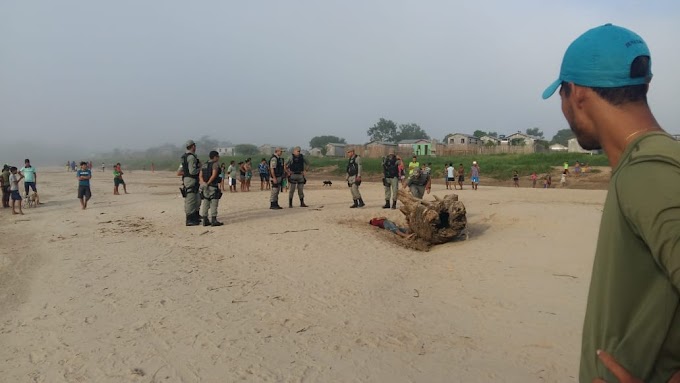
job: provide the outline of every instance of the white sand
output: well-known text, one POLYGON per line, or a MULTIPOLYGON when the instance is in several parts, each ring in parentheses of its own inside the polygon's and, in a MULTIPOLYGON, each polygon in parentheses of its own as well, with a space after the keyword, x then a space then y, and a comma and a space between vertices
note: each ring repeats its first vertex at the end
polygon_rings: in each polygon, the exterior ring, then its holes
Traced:
MULTIPOLYGON (((0 209, 2 248, 0 255, 0 382, 230 382, 239 380, 285 382, 573 382, 577 376, 582 319, 605 191, 521 189, 486 187, 458 192, 468 211, 469 240, 439 246, 427 253, 408 250, 392 243, 386 233, 366 224, 371 217, 384 215, 403 222, 401 212, 379 208, 384 203, 382 185, 368 182, 361 186, 367 208, 350 210, 351 193, 339 178, 332 188, 323 188, 320 181, 309 181, 306 201, 311 207, 269 211, 268 192, 257 191, 224 195, 218 216, 226 225, 218 228, 185 227, 178 179, 169 173, 134 172, 126 175, 130 195, 113 196, 110 172, 94 172, 91 206, 83 212, 76 198, 76 175, 56 170, 39 174, 41 197, 45 204, 19 217, 0 209)), ((444 185, 435 185, 433 194, 445 195, 444 185)))

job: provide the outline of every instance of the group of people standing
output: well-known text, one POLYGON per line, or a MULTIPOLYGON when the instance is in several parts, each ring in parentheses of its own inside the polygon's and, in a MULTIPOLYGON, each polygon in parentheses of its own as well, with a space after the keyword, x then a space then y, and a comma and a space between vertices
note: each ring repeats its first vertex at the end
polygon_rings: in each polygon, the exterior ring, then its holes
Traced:
POLYGON ((31 198, 37 206, 40 203, 37 192, 37 173, 35 167, 32 166, 29 159, 25 159, 25 165, 20 170, 15 166, 3 165, 2 174, 0 178, 0 188, 2 188, 2 202, 3 208, 12 208, 12 214, 24 214, 22 208, 22 200, 23 198, 31 198), (20 193, 19 183, 23 180, 24 184, 24 197, 20 193), (30 190, 34 191, 32 197, 29 197, 30 190))
MULTIPOLYGON (((217 211, 224 189, 225 178, 229 179, 229 191, 235 192, 237 175, 242 181, 242 191, 248 191, 252 174, 248 178, 248 173, 252 171, 250 159, 238 164, 232 160, 228 168, 219 164, 219 153, 215 151, 209 152, 209 160, 203 165, 196 155, 196 144, 192 139, 185 143, 186 152, 183 156, 177 175, 182 177, 182 185, 180 189, 185 201, 186 225, 220 226, 224 224, 217 220, 217 211)), ((274 210, 283 209, 279 204, 279 195, 285 186, 284 182, 290 182, 288 204, 289 208, 293 208, 293 200, 296 190, 300 203, 300 207, 308 207, 304 201, 304 189, 309 163, 302 153, 300 147, 295 147, 291 156, 287 161, 283 161, 281 148, 276 148, 268 163, 264 158, 258 166, 262 190, 270 189, 270 209, 274 210)))
MULTIPOLYGON (((465 178, 465 169, 462 163, 458 166, 457 170, 453 165, 453 161, 447 165, 445 167, 444 171, 446 175, 445 178, 445 182, 447 190, 451 190, 451 185, 453 185, 453 190, 457 190, 456 181, 458 186, 462 191, 465 178)), ((470 170, 471 186, 473 190, 477 190, 479 182, 479 175, 480 169, 477 161, 473 161, 470 170)))

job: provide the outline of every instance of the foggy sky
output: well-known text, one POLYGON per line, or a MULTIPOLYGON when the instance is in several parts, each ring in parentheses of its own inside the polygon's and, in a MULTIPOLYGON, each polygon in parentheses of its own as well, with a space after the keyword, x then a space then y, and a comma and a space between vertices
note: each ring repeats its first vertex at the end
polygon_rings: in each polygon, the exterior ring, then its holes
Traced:
POLYGON ((676 46, 680 31, 680 1, 555 1, 477 1, 468 3, 449 1, 320 1, 316 0, 241 1, 127 0, 105 1, 0 0, 0 127, 4 152, 21 149, 7 142, 28 141, 58 150, 107 151, 116 148, 142 148, 168 143, 178 144, 205 135, 235 143, 307 145, 312 136, 329 134, 344 137, 350 144, 367 142, 366 130, 382 117, 400 123, 417 123, 433 137, 441 140, 447 133, 483 130, 506 134, 539 126, 548 138, 567 125, 559 108, 559 96, 543 102, 540 96, 545 87, 557 78, 562 57, 569 43, 587 29, 609 22, 637 31, 651 47, 654 77, 648 97, 654 113, 666 131, 680 133, 680 114, 676 108, 680 99, 680 51, 676 46))

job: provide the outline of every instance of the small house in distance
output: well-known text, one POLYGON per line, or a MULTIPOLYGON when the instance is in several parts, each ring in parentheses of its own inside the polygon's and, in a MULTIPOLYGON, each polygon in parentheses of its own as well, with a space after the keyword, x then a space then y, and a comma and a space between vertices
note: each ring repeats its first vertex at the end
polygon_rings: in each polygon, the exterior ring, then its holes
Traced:
POLYGON ((432 144, 431 140, 427 139, 413 139, 409 140, 403 140, 398 143, 398 150, 405 153, 410 152, 417 156, 422 155, 426 156, 431 155, 432 151, 432 144))
POLYGON ((309 155, 309 156, 316 157, 323 157, 322 151, 321 148, 312 148, 308 151, 309 155))
POLYGON ((447 136, 447 145, 452 146, 461 146, 480 145, 480 139, 475 136, 462 133, 455 133, 447 136))
POLYGON ((231 146, 232 147, 220 147, 216 148, 216 150, 220 156, 221 157, 227 157, 234 156, 235 154, 235 147, 231 146))
POLYGON ((331 157, 344 157, 345 155, 345 150, 346 144, 340 143, 328 143, 326 146, 326 156, 331 157))

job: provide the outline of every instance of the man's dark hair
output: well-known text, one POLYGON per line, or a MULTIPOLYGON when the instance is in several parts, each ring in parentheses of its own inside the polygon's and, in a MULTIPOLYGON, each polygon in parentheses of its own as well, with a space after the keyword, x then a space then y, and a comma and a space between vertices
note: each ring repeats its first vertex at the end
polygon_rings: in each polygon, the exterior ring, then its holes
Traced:
POLYGON ((25 163, 30 163, 30 160, 29 159, 25 159, 25 163))
POLYGON ((11 172, 19 170, 16 168, 18 167, 13 166, 11 166, 10 169, 11 172))
MULTIPOLYGON (((647 83, 638 85, 634 85, 619 87, 606 88, 598 87, 589 87, 602 98, 613 105, 620 105, 628 103, 633 103, 642 102, 647 105, 647 95, 649 79, 647 79, 647 83)), ((630 78, 641 78, 648 77, 650 72, 650 56, 638 56, 632 62, 630 70, 630 78)), ((571 92, 571 88, 569 83, 563 81, 561 85, 564 92, 565 96, 569 96, 571 92)))
POLYGON ((262 157, 261 162, 266 162, 266 160, 267 159, 263 158, 262 157))
POLYGON ((80 164, 80 166, 85 165, 87 165, 87 162, 83 161, 81 161, 80 164))
POLYGON ((219 153, 218 152, 213 150, 209 152, 209 158, 212 159, 213 159, 219 156, 219 153))

